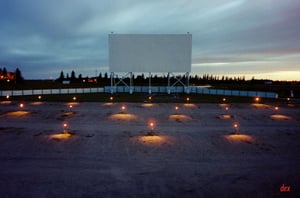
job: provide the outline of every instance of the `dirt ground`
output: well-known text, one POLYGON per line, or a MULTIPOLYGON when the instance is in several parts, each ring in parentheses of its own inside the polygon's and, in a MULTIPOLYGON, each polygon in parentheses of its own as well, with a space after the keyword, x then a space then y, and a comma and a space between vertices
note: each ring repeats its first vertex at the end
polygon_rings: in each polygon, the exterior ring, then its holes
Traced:
POLYGON ((116 103, 45 103, 41 102, 27 103, 21 108, 18 103, 0 102, 0 197, 152 197, 295 197, 300 194, 300 107, 282 105, 276 110, 274 105, 264 104, 177 104, 179 109, 175 109, 176 104, 116 103))

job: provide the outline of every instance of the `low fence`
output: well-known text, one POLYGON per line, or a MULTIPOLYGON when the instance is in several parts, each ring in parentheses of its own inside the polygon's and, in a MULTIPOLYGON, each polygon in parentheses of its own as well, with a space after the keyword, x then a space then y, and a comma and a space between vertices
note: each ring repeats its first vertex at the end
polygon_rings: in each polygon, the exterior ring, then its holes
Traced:
POLYGON ((57 89, 49 89, 31 90, 4 90, 0 91, 0 96, 8 96, 6 95, 13 96, 20 96, 39 95, 45 95, 64 94, 74 94, 93 93, 102 93, 104 92, 104 88, 103 87, 99 87, 97 88, 75 88, 57 89))
MULTIPOLYGON (((73 94, 96 93, 111 93, 111 89, 110 85, 105 87, 89 88, 79 88, 57 89, 52 89, 30 90, 4 90, 0 91, 0 96, 19 96, 38 95, 42 95, 65 94, 73 94)), ((278 98, 278 94, 274 92, 249 91, 230 90, 224 89, 214 89, 199 87, 189 87, 189 93, 202 94, 218 95, 231 96, 254 97, 258 96, 264 98, 278 98)), ((149 93, 149 87, 145 86, 133 86, 133 92, 140 93, 149 93)), ((151 93, 167 93, 169 88, 165 87, 161 87, 155 86, 157 87, 151 87, 151 93)), ((129 87, 123 86, 114 87, 114 93, 129 93, 130 90, 129 87)), ((186 93, 186 87, 181 87, 171 87, 171 93, 186 93)))
MULTIPOLYGON (((224 89, 215 89, 199 87, 195 87, 191 86, 190 88, 189 86, 189 93, 202 94, 218 95, 231 96, 251 97, 272 98, 278 98, 278 94, 274 92, 249 91, 232 90, 224 89)), ((130 88, 125 86, 117 86, 119 87, 114 87, 113 93, 128 93, 130 92, 130 88)), ((144 93, 149 93, 149 87, 143 86, 136 86, 134 87, 133 88, 133 92, 144 93)), ((168 91, 168 87, 151 87, 151 93, 167 93, 168 91)), ((186 87, 179 86, 177 87, 171 87, 171 93, 185 93, 186 91, 186 87)), ((106 86, 105 88, 104 86, 104 92, 107 93, 111 93, 111 88, 110 86, 106 86)))

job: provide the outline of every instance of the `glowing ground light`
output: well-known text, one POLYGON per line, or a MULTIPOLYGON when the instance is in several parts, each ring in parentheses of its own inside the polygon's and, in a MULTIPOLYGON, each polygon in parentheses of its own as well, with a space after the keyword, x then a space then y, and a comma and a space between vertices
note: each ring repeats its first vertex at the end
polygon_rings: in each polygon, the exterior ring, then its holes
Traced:
POLYGON ((156 125, 155 121, 153 120, 149 120, 148 123, 148 127, 153 131, 156 125))
POLYGON ((74 101, 78 100, 77 99, 74 95, 73 100, 74 101))
POLYGON ((126 109, 126 106, 124 105, 121 106, 121 110, 123 113, 126 109))
POLYGON ((234 133, 237 134, 238 133, 239 125, 239 123, 235 122, 233 123, 234 133))
POLYGON ((42 96, 38 96, 38 99, 41 100, 42 98, 42 96))
POLYGON ((10 96, 8 95, 6 95, 6 99, 9 100, 10 96))
POLYGON ((260 102, 260 97, 255 97, 255 102, 260 102))
POLYGON ((223 98, 222 101, 225 102, 226 102, 226 98, 223 98))
POLYGON ((156 125, 155 121, 153 120, 149 120, 148 122, 148 126, 150 129, 150 131, 148 131, 147 136, 154 136, 155 135, 154 130, 154 129, 156 125))
POLYGON ((152 130, 154 129, 154 123, 152 122, 151 121, 149 125, 152 130))
POLYGON ((63 122, 62 126, 64 134, 65 133, 67 133, 69 128, 69 124, 67 122, 63 122))
POLYGON ((276 106, 274 107, 275 111, 278 111, 280 109, 278 108, 280 107, 276 106))
POLYGON ((111 102, 112 101, 113 101, 114 98, 112 96, 109 98, 111 102))
POLYGON ((189 96, 188 98, 187 96, 186 101, 189 102, 190 100, 189 96))
POLYGON ((148 100, 152 100, 152 96, 150 96, 149 95, 148 100))
POLYGON ((20 108, 23 108, 24 106, 23 102, 22 104, 21 102, 19 105, 20 108))
POLYGON ((179 106, 175 106, 175 109, 176 111, 179 110, 179 106))
POLYGON ((228 105, 227 107, 226 105, 225 110, 228 111, 229 109, 228 105))

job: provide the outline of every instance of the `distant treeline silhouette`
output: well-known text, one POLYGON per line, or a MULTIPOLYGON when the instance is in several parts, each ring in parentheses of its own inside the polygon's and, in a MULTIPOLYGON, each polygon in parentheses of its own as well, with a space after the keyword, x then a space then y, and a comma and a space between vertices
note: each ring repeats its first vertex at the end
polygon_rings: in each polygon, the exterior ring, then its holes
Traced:
MULTIPOLYGON (((197 74, 193 75, 190 75, 188 80, 186 76, 170 76, 170 84, 176 82, 176 78, 181 80, 183 83, 189 80, 189 84, 194 86, 208 84, 264 84, 268 85, 269 84, 300 84, 300 81, 274 81, 266 79, 255 79, 254 77, 250 80, 246 80, 244 76, 237 77, 221 76, 205 74, 201 76, 197 74)), ((68 72, 66 76, 62 70, 60 76, 55 80, 58 82, 68 81, 70 84, 77 83, 96 83, 102 86, 109 85, 111 81, 110 74, 106 72, 102 74, 101 71, 98 76, 94 77, 83 77, 80 73, 77 78, 74 69, 69 76, 68 72)), ((134 85, 141 86, 147 86, 149 82, 149 76, 143 73, 135 76, 133 73, 134 85)), ((162 86, 167 84, 168 79, 168 75, 162 75, 160 76, 156 74, 151 77, 151 83, 153 86, 158 85, 162 86)), ((129 83, 130 80, 128 76, 123 79, 124 82, 129 83)))

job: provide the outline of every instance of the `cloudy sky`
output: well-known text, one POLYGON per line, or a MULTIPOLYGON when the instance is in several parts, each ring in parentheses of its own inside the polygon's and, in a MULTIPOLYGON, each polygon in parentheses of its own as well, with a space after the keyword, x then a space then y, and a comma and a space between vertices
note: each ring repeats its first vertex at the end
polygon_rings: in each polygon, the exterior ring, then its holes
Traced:
POLYGON ((293 0, 202 0, 91 0, 0 0, 0 67, 5 67, 9 70, 15 70, 18 66, 26 79, 40 79, 57 78, 62 69, 68 74, 73 70, 86 76, 94 76, 96 72, 108 72, 108 34, 113 31, 115 33, 180 34, 190 32, 193 37, 192 72, 202 74, 245 76, 249 79, 253 76, 257 78, 264 78, 286 80, 300 80, 300 1, 293 0))

